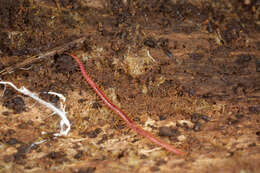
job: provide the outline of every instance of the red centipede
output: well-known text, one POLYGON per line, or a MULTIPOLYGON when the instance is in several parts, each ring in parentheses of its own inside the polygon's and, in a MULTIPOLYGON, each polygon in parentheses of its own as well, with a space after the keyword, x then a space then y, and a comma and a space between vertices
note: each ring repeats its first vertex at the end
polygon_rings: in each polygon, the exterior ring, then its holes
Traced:
POLYGON ((76 61, 80 69, 82 74, 86 81, 96 93, 103 101, 106 105, 121 117, 125 122, 129 128, 130 128, 142 136, 148 139, 159 146, 163 147, 164 148, 169 151, 179 155, 184 155, 185 153, 177 149, 171 145, 153 136, 150 132, 146 131, 139 126, 129 118, 127 114, 125 113, 119 108, 110 101, 102 91, 89 76, 86 71, 83 64, 78 57, 72 54, 67 54, 70 55, 76 61))

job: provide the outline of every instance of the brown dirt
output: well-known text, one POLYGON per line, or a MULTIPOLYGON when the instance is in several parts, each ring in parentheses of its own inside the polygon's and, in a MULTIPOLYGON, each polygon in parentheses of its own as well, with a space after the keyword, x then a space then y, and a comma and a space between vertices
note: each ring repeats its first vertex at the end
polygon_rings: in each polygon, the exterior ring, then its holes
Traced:
POLYGON ((129 0, 98 0, 94 1, 82 0, 1 0, 0 5, 0 67, 2 80, 12 82, 19 87, 23 86, 38 94, 43 99, 59 106, 60 102, 59 98, 45 94, 46 90, 64 94, 67 98, 66 110, 73 127, 67 137, 54 138, 52 134, 59 131, 59 116, 49 116, 52 112, 30 99, 8 87, 1 98, 0 115, 0 172, 114 172, 229 172, 252 173, 260 169, 260 42, 260 1, 235 0, 227 1, 223 0, 217 1, 198 0, 194 1, 164 0, 137 1, 129 0), (114 103, 124 110, 137 124, 187 153, 185 157, 174 155, 156 146, 129 129, 120 118, 108 109, 84 81, 76 65, 69 56, 62 54, 66 52, 72 52, 80 57, 90 75, 114 103), (37 56, 46 55, 57 47, 63 47, 67 50, 58 51, 55 55, 47 56, 39 61, 34 61, 37 56), (85 41, 76 45, 64 46, 79 38, 85 41), (44 143, 30 147, 32 143, 46 139, 44 143))

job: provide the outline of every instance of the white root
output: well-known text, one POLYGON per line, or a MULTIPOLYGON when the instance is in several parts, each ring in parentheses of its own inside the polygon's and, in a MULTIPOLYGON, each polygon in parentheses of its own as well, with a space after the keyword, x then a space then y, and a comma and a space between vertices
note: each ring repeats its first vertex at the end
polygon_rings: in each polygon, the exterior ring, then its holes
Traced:
POLYGON ((51 95, 54 95, 60 98, 60 100, 61 98, 64 103, 66 101, 66 97, 59 93, 54 92, 50 91, 51 92, 45 92, 43 93, 47 93, 51 95))
POLYGON ((149 50, 147 50, 147 55, 154 63, 155 61, 155 60, 150 54, 149 50))
MULTIPOLYGON (((21 88, 17 88, 14 84, 10 82, 0 81, 0 84, 7 85, 11 86, 12 87, 19 92, 32 98, 41 104, 52 110, 54 113, 59 115, 61 119, 60 124, 60 133, 54 134, 56 136, 66 136, 70 130, 71 129, 71 125, 68 119, 67 118, 65 110, 65 106, 63 106, 59 109, 57 108, 52 104, 41 99, 34 93, 30 91, 23 86, 21 88)), ((52 92, 49 94, 53 94, 56 95, 62 99, 64 102, 66 98, 62 95, 57 93, 52 92)))

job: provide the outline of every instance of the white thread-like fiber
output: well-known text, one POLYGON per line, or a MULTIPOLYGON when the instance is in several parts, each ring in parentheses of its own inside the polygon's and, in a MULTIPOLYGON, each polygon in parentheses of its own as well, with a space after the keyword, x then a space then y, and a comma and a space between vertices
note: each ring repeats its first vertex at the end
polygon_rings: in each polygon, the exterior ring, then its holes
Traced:
MULTIPOLYGON (((19 92, 32 98, 41 104, 52 110, 55 113, 59 115, 61 119, 60 124, 60 133, 54 135, 57 136, 66 136, 70 130, 71 126, 71 125, 68 119, 67 118, 65 110, 65 107, 61 106, 63 107, 60 109, 57 108, 52 104, 41 99, 34 93, 30 91, 23 86, 20 89, 16 87, 13 83, 10 82, 0 81, 0 84, 7 85, 11 86, 12 87, 19 92)), ((65 97, 61 99, 65 100, 65 97)), ((53 94, 52 92, 51 94, 53 94)))

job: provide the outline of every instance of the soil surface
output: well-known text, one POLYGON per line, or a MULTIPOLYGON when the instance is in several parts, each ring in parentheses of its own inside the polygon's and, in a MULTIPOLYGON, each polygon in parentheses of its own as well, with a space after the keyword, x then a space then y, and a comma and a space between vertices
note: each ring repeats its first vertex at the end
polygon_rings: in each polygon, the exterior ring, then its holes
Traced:
POLYGON ((41 98, 59 107, 63 104, 60 98, 46 93, 50 91, 62 94, 66 97, 66 111, 72 127, 68 135, 63 137, 55 137, 53 133, 58 133, 60 118, 50 110, 8 86, 1 85, 0 126, 0 172, 73 172, 77 173, 158 172, 228 172, 253 173, 260 169, 260 17, 260 2, 256 0, 220 0, 216 1, 202 0, 94 0, 0 0, 0 70, 1 80, 11 82, 19 88, 23 86, 35 93, 41 98), (173 154, 155 145, 128 128, 124 122, 106 106, 84 80, 74 60, 67 53, 73 53, 82 60, 90 76, 112 101, 131 117, 135 122, 161 139, 187 153, 184 157, 173 154))

